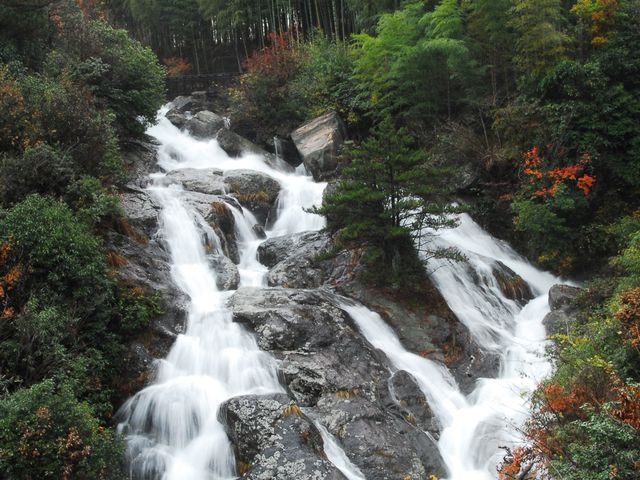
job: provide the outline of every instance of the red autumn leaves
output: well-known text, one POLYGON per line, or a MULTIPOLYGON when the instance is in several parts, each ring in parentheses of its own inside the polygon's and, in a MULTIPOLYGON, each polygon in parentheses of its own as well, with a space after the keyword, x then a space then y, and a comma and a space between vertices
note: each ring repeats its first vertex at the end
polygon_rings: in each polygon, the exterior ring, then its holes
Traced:
POLYGON ((589 194, 596 181, 596 177, 585 172, 590 163, 590 155, 586 152, 578 162, 578 163, 562 167, 546 169, 543 167, 544 159, 540 156, 537 146, 531 149, 524 154, 524 168, 523 172, 528 176, 529 182, 537 188, 533 193, 537 196, 542 197, 553 197, 557 192, 560 185, 573 185, 586 196, 589 194))

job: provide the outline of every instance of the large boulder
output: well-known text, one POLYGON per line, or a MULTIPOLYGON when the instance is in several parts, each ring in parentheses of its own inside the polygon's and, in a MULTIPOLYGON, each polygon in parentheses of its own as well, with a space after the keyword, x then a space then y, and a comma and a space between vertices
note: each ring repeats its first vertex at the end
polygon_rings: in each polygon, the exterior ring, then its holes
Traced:
POLYGON ((306 232, 271 238, 262 243, 258 249, 258 258, 260 262, 271 268, 267 276, 267 282, 269 286, 282 286, 290 288, 316 288, 322 285, 327 278, 327 273, 318 260, 321 253, 329 249, 332 244, 330 236, 324 232, 306 232))
POLYGON ((543 320, 548 335, 565 334, 569 334, 571 327, 575 322, 579 310, 576 301, 581 289, 568 285, 558 284, 551 287, 549 291, 549 301, 550 311, 543 320))
POLYGON ((327 460, 324 451, 322 438, 317 428, 306 416, 299 407, 284 394, 272 394, 270 395, 250 395, 232 398, 223 404, 220 411, 220 417, 233 443, 241 479, 248 480, 341 480, 345 479, 341 472, 327 460))
POLYGON ((265 224, 270 211, 277 200, 281 187, 279 182, 267 174, 251 170, 231 170, 224 173, 224 182, 229 193, 232 193, 242 206, 247 208, 254 214, 261 225, 265 224))
POLYGON ((558 285, 553 285, 549 291, 549 305, 552 311, 556 311, 562 309, 567 309, 571 310, 576 307, 575 302, 581 291, 581 288, 563 284, 556 284, 558 285))
POLYGON ((182 113, 175 109, 171 109, 165 115, 168 120, 175 126, 180 129, 184 128, 186 123, 189 119, 189 115, 185 113, 182 113))
POLYGON ((306 167, 316 180, 324 180, 335 174, 338 164, 337 154, 340 146, 346 138, 346 129, 340 117, 334 112, 329 112, 306 123, 292 132, 291 137, 306 167))
POLYGON ((246 153, 266 156, 269 153, 245 138, 226 128, 222 128, 217 133, 216 138, 221 148, 231 157, 239 157, 246 153))
POLYGON ((237 289, 240 281, 240 275, 237 267, 227 256, 218 254, 208 254, 207 259, 210 266, 215 273, 215 278, 218 289, 224 291, 237 289))
POLYGON ((202 103, 198 100, 190 96, 178 96, 171 101, 172 109, 180 113, 195 111, 202 108, 202 103))
POLYGON ((337 307, 331 294, 316 290, 240 288, 231 298, 229 304, 233 314, 233 320, 241 323, 254 333, 261 349, 269 351, 280 361, 282 375, 288 390, 298 404, 319 419, 338 440, 352 462, 360 468, 367 479, 381 479, 428 478, 430 474, 441 475, 443 471, 437 447, 421 429, 416 427, 407 410, 394 400, 389 391, 390 369, 386 357, 365 341, 346 312, 337 307))
POLYGON ((221 195, 227 192, 223 177, 223 171, 214 168, 202 169, 198 169, 188 168, 172 171, 167 174, 167 179, 181 184, 185 190, 212 195, 221 195))
POLYGON ((214 138, 217 132, 225 126, 225 120, 220 116, 212 112, 204 110, 197 113, 186 121, 184 125, 185 128, 193 137, 201 139, 207 139, 214 138))

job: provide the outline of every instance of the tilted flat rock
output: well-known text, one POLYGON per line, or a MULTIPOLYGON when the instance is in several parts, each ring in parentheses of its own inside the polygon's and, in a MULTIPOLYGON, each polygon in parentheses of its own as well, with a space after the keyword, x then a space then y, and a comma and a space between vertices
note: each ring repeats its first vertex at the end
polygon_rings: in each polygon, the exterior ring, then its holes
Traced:
POLYGON ((264 173, 252 170, 229 170, 224 173, 224 183, 228 192, 233 194, 242 206, 248 208, 256 217, 260 225, 265 225, 269 213, 276 201, 280 192, 281 186, 279 182, 272 177, 264 173))
POLYGON ((222 170, 213 168, 205 169, 195 169, 190 168, 186 169, 175 170, 167 173, 167 178, 181 184, 185 190, 214 195, 221 195, 226 193, 226 186, 223 179, 223 174, 222 170))
POLYGON ((306 167, 316 180, 324 180, 335 174, 338 163, 337 154, 340 146, 346 138, 346 129, 342 121, 336 112, 329 112, 312 120, 299 127, 291 133, 291 137, 306 167))

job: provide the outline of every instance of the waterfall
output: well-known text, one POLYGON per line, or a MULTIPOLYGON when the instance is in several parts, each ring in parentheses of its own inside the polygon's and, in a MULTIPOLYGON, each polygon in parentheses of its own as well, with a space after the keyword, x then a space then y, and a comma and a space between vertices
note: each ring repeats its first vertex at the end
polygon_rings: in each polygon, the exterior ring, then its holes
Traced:
MULTIPOLYGON (((500 369, 497 378, 478 380, 475 390, 466 397, 445 365, 406 351, 395 333, 378 314, 349 299, 338 297, 338 305, 352 317, 366 340, 386 355, 393 369, 409 371, 424 394, 440 425, 438 446, 451 480, 495 480, 497 464, 503 454, 499 446, 512 446, 523 440, 519 433, 528 412, 527 397, 551 368, 543 356, 545 333, 541 321, 548 310, 547 291, 559 279, 537 270, 505 244, 487 234, 467 215, 461 215, 459 227, 445 231, 433 240, 438 247, 458 247, 469 261, 456 264, 434 264, 433 281, 458 319, 467 327, 476 343, 484 350, 500 356, 500 369), (499 261, 525 279, 536 297, 524 306, 504 296, 493 273, 499 261)), ((176 285, 189 297, 186 332, 179 335, 166 358, 158 361, 155 381, 128 400, 120 411, 120 431, 125 432, 131 471, 138 478, 228 480, 237 476, 232 448, 217 415, 219 407, 231 397, 248 394, 263 394, 285 391, 278 380, 276 359, 259 349, 253 336, 233 320, 225 301, 232 292, 219 292, 214 271, 210 267, 205 244, 222 254, 222 242, 197 209, 188 202, 189 194, 164 173, 151 174, 148 190, 161 207, 159 233, 171 254, 171 275, 176 285)), ((315 183, 302 165, 291 174, 269 166, 263 157, 254 153, 231 159, 214 140, 197 140, 173 126, 160 111, 157 124, 147 131, 159 141, 158 166, 165 172, 184 169, 253 170, 269 175, 282 186, 276 205, 277 215, 266 232, 267 238, 324 228, 325 219, 308 211, 321 202, 326 183, 315 183)), ((257 261, 256 252, 262 241, 253 228, 258 222, 251 212, 230 201, 227 205, 234 221, 239 261, 240 286, 264 287, 268 269, 257 261)), ((364 480, 364 475, 349 459, 338 441, 309 411, 306 415, 313 420, 323 439, 325 455, 350 480, 364 480)))
POLYGON ((340 306, 354 319, 362 333, 373 346, 383 351, 395 368, 409 372, 416 380, 440 424, 439 449, 448 471, 450 480, 491 480, 497 478, 496 468, 504 454, 502 446, 512 447, 524 441, 520 433, 528 414, 528 397, 543 378, 550 373, 550 365, 544 356, 545 331, 541 321, 549 310, 547 297, 549 288, 560 280, 536 269, 504 243, 486 233, 468 215, 462 214, 459 227, 441 233, 433 242, 438 247, 456 247, 467 257, 468 262, 448 263, 443 260, 432 265, 432 279, 452 310, 470 331, 474 339, 483 350, 497 353, 500 358, 500 369, 497 378, 481 378, 472 393, 464 397, 446 366, 406 351, 393 331, 378 314, 350 300, 343 299, 340 306), (536 297, 523 306, 503 295, 493 274, 496 262, 501 262, 523 278, 536 297))
MULTIPOLYGON (((198 212, 185 201, 183 188, 166 181, 166 174, 152 174, 149 189, 161 206, 160 233, 168 246, 171 256, 171 275, 177 286, 188 295, 190 300, 186 332, 178 336, 167 357, 159 362, 155 381, 126 402, 120 410, 120 431, 125 433, 131 472, 138 478, 161 478, 165 480, 224 480, 236 477, 234 456, 223 426, 216 418, 220 405, 231 397, 248 394, 260 394, 284 391, 278 380, 276 359, 259 349, 252 335, 232 321, 231 313, 224 304, 229 292, 218 292, 214 273, 208 264, 202 233, 213 240, 213 244, 219 251, 220 241, 198 212)), ((166 108, 159 113, 157 124, 147 131, 159 141, 158 164, 166 172, 183 169, 248 169, 268 174, 279 182, 282 188, 278 203, 278 219, 267 233, 268 237, 320 229, 326 224, 323 218, 306 210, 320 204, 325 184, 315 182, 306 175, 284 173, 271 168, 260 155, 246 155, 240 158, 230 158, 214 140, 200 141, 179 130, 164 117, 166 108)), ((267 269, 256 260, 256 252, 260 242, 252 227, 258 223, 250 211, 228 204, 234 218, 240 261, 238 266, 241 286, 262 286, 267 269)), ((339 469, 356 471, 329 433, 321 429, 322 436, 327 442, 327 458, 335 461, 339 469)))

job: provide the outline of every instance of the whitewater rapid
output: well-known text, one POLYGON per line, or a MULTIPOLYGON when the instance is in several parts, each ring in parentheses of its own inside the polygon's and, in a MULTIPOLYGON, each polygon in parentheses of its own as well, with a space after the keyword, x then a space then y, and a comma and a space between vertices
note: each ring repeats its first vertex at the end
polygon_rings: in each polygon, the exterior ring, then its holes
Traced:
POLYGON ((447 469, 449 480, 496 480, 497 467, 505 454, 503 447, 512 448, 526 441, 521 432, 528 416, 530 396, 537 386, 551 371, 551 365, 545 356, 546 336, 542 321, 548 312, 548 292, 551 286, 562 281, 548 273, 539 271, 505 243, 489 235, 466 214, 460 214, 458 228, 442 231, 439 236, 432 238, 433 232, 422 231, 423 241, 433 241, 433 247, 456 248, 466 257, 466 261, 454 263, 430 259, 431 278, 451 309, 470 332, 474 340, 483 351, 495 354, 501 361, 497 378, 479 378, 474 389, 467 397, 462 393, 448 369, 442 364, 414 354, 405 349, 395 333, 378 314, 350 300, 344 300, 340 305, 355 321, 363 334, 373 346, 383 351, 396 369, 407 371, 414 377, 435 415, 440 427, 438 448, 447 469), (525 279, 535 297, 524 305, 505 296, 494 273, 500 262, 525 279))
MULTIPOLYGON (((301 170, 292 172, 272 167, 262 156, 253 154, 231 159, 214 140, 197 140, 173 126, 164 116, 166 109, 159 113, 158 123, 147 131, 159 141, 158 165, 164 172, 151 175, 148 190, 161 207, 159 233, 170 251, 172 280, 190 299, 186 331, 177 338, 166 359, 159 360, 154 382, 127 401, 120 411, 120 430, 125 433, 131 474, 139 478, 160 478, 164 480, 226 480, 237 477, 232 449, 222 424, 217 419, 218 408, 229 398, 240 395, 284 392, 278 380, 276 360, 269 354, 260 350, 251 334, 233 321, 225 302, 232 293, 218 291, 203 237, 211 238, 216 254, 223 254, 220 241, 196 208, 190 205, 181 186, 168 180, 166 172, 184 169, 254 170, 269 175, 281 184, 276 220, 266 234, 270 237, 323 229, 326 219, 307 211, 321 202, 325 184, 315 182, 301 170)), ((455 247, 467 256, 468 262, 431 266, 433 281, 459 320, 468 328, 476 343, 484 350, 500 357, 500 370, 496 379, 480 379, 472 393, 465 397, 446 366, 406 351, 395 333, 378 314, 349 299, 337 298, 337 304, 353 318, 366 340, 386 355, 393 369, 409 371, 421 388, 440 425, 438 446, 451 480, 494 480, 497 465, 504 454, 501 446, 513 446, 523 440, 519 432, 527 417, 529 395, 551 369, 544 356, 545 332, 541 322, 548 310, 547 291, 558 279, 533 267, 506 244, 485 233, 468 215, 461 215, 458 228, 443 231, 435 241, 439 247, 455 247), (498 261, 510 268, 527 282, 536 298, 523 305, 504 296, 493 273, 498 261)), ((250 211, 228 203, 234 219, 239 255, 240 286, 264 287, 267 268, 258 262, 256 252, 261 242, 253 228, 258 222, 250 211)), ((339 441, 315 420, 324 442, 326 456, 350 480, 365 480, 363 473, 349 460, 339 441)))
MULTIPOLYGON (((190 299, 186 332, 178 336, 167 357, 159 362, 154 382, 127 401, 120 411, 120 431, 126 433, 127 451, 131 474, 137 478, 161 478, 165 480, 224 480, 236 478, 235 462, 231 446, 224 429, 217 417, 219 408, 226 400, 239 395, 285 392, 278 380, 276 359, 259 349, 252 335, 234 321, 224 302, 234 292, 220 292, 216 286, 215 275, 208 262, 203 233, 212 238, 216 254, 223 254, 219 240, 201 215, 185 200, 181 186, 167 181, 166 173, 151 174, 151 184, 147 189, 161 207, 159 231, 171 254, 171 275, 174 282, 190 299)), ((245 155, 240 158, 231 158, 221 149, 216 140, 200 141, 179 130, 165 118, 166 107, 158 114, 158 123, 146 132, 159 141, 158 164, 165 172, 186 169, 255 170, 271 176, 281 184, 281 190, 277 203, 278 217, 272 228, 266 232, 268 237, 322 229, 325 219, 306 210, 320 204, 326 184, 315 182, 301 171, 289 173, 273 168, 259 155, 245 155)), ((250 211, 228 204, 234 218, 239 254, 240 286, 264 286, 267 269, 256 260, 257 249, 261 241, 252 228, 258 223, 250 211)), ((329 433, 321 428, 327 455, 349 479, 358 480, 357 471, 329 433)))

